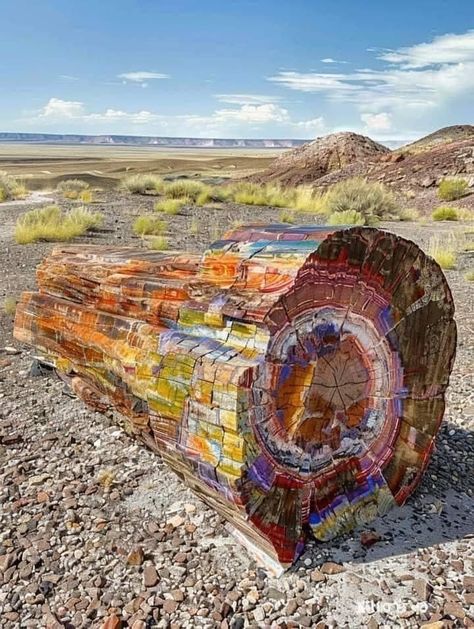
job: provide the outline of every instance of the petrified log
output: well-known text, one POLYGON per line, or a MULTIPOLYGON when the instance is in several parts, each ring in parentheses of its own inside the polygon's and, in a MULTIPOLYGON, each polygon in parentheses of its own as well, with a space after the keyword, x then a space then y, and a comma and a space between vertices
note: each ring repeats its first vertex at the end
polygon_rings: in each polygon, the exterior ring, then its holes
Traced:
POLYGON ((37 269, 38 292, 24 294, 18 307, 15 325, 16 338, 37 347, 85 401, 101 411, 112 406, 126 417, 126 429, 154 449, 191 488, 229 520, 242 541, 274 567, 293 563, 301 551, 308 531, 322 541, 366 523, 398 504, 402 504, 417 485, 427 464, 444 411, 444 396, 455 354, 456 333, 452 296, 439 265, 411 242, 377 229, 357 228, 334 231, 327 227, 246 226, 228 233, 201 256, 183 253, 157 253, 141 249, 83 246, 58 247, 37 269))

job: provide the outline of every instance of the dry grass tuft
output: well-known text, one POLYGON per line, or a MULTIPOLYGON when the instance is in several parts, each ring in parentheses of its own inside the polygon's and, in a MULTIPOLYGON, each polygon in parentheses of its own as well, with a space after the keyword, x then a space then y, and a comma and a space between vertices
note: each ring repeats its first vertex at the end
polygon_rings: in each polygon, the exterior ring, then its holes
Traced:
POLYGON ((30 211, 19 217, 15 227, 15 239, 18 244, 27 244, 39 241, 68 241, 85 233, 89 230, 99 228, 103 221, 102 214, 92 212, 82 207, 63 213, 59 207, 52 205, 30 211))
POLYGON ((291 207, 294 200, 294 194, 293 189, 283 189, 281 186, 272 184, 262 185, 249 182, 238 182, 228 187, 232 199, 237 203, 247 205, 264 206, 288 208, 291 207))
POLYGON ((339 212, 335 212, 330 215, 328 219, 328 224, 333 226, 340 225, 365 225, 365 221, 364 216, 360 213, 354 210, 347 210, 339 212))
POLYGON ((326 195, 314 190, 308 186, 299 186, 294 189, 294 200, 291 207, 301 212, 323 215, 327 214, 326 195))
POLYGON ((401 208, 398 212, 398 219, 403 222, 416 222, 420 220, 420 215, 419 211, 415 208, 401 208))
POLYGON ((151 174, 135 174, 125 177, 119 184, 120 189, 135 194, 146 194, 152 192, 162 192, 165 185, 161 177, 151 174))
POLYGON ((6 315, 13 317, 15 314, 16 310, 17 300, 15 297, 9 296, 4 299, 3 305, 3 309, 6 315))
POLYGON ((167 224, 158 217, 154 216, 140 216, 136 218, 133 224, 132 229, 134 233, 140 236, 149 235, 157 235, 162 234, 167 224))
POLYGON ((69 179, 60 182, 57 186, 57 191, 62 194, 63 197, 68 199, 75 200, 80 198, 82 193, 89 190, 89 184, 83 180, 77 179, 69 179))
POLYGON ((456 208, 447 206, 440 206, 434 210, 432 214, 432 219, 435 221, 458 221, 459 219, 458 211, 456 208))
POLYGON ((0 171, 0 202, 25 198, 28 193, 26 186, 18 180, 4 171, 0 171))
MULTIPOLYGON (((398 216, 399 207, 395 197, 391 191, 382 184, 367 181, 360 178, 354 178, 339 182, 331 187, 326 196, 326 207, 329 215, 348 212, 353 212, 353 218, 358 221, 352 224, 359 224, 362 216, 365 225, 375 225, 381 220, 389 220, 398 216)), ((346 218, 350 218, 351 214, 345 214, 346 218)), ((339 220, 333 216, 333 220, 339 220)), ((339 222, 335 224, 343 224, 339 222)))
POLYGON ((115 472, 110 468, 106 468, 101 470, 100 470, 97 476, 97 481, 99 485, 105 489, 108 489, 114 484, 116 476, 115 472))
POLYGON ((179 200, 185 198, 193 202, 195 202, 201 194, 206 192, 209 187, 202 183, 202 182, 185 179, 179 179, 165 184, 162 191, 165 196, 169 199, 174 199, 179 200))
POLYGON ((85 204, 89 204, 93 202, 93 194, 91 190, 83 190, 83 191, 79 193, 79 197, 78 197, 81 202, 85 204))
POLYGON ((437 262, 442 269, 449 270, 456 268, 457 260, 457 244, 455 234, 450 234, 449 237, 443 239, 439 236, 433 236, 430 240, 428 250, 429 255, 437 262))
POLYGON ((154 207, 155 211, 159 212, 163 212, 170 215, 175 215, 179 213, 183 207, 191 202, 189 198, 172 198, 162 199, 156 202, 154 207))
POLYGON ((165 236, 161 235, 150 240, 149 244, 149 248, 153 250, 162 251, 167 250, 168 248, 168 241, 166 237, 165 236))

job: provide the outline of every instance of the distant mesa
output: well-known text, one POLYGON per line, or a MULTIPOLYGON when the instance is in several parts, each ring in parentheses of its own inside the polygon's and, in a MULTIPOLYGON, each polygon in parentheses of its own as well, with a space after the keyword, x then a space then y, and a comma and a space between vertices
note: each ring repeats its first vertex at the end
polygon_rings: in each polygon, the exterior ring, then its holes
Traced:
POLYGON ((292 148, 304 144, 308 140, 288 139, 237 139, 170 137, 119 135, 95 135, 61 134, 23 133, 10 133, 2 132, 0 136, 0 142, 17 143, 75 145, 79 144, 94 145, 139 146, 182 148, 273 148, 292 148))

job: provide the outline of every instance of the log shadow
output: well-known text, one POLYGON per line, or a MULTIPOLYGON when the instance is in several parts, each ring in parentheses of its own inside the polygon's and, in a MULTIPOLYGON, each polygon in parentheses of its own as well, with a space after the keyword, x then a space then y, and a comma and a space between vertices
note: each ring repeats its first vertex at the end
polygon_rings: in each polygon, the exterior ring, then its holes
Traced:
POLYGON ((474 475, 471 470, 474 457, 474 433, 445 421, 438 435, 436 449, 421 483, 415 492, 402 507, 396 508, 384 516, 364 527, 359 528, 350 534, 328 542, 309 541, 304 553, 296 565, 296 570, 308 558, 317 566, 325 561, 367 563, 381 559, 410 553, 419 549, 426 548, 463 538, 474 534, 474 475), (362 531, 374 531, 383 538, 368 549, 361 544, 360 536, 362 531))

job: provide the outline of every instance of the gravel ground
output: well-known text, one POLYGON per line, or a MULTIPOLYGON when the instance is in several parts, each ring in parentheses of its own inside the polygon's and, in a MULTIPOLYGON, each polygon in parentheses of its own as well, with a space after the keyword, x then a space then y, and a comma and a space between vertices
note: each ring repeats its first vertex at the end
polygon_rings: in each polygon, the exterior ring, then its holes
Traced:
MULTIPOLYGON (((406 504, 369 528, 331 543, 310 542, 298 563, 277 580, 258 567, 225 530, 225 522, 185 488, 155 455, 128 438, 110 418, 94 413, 66 394, 61 383, 48 373, 31 373, 32 352, 12 339, 12 317, 0 313, 0 474, 0 627, 127 627, 216 627, 237 629, 241 627, 425 627, 474 627, 474 477, 474 394, 472 384, 474 333, 472 320, 473 288, 463 277, 471 261, 464 255, 456 271, 446 272, 456 302, 459 337, 458 354, 448 394, 448 406, 437 449, 421 486, 406 504)), ((167 217, 169 241, 173 248, 199 251, 235 221, 278 221, 278 210, 229 206, 222 209, 187 208, 181 216, 167 217)), ((0 302, 34 286, 34 268, 52 246, 48 244, 17 246, 12 239, 15 218, 33 203, 0 205, 0 302)), ((129 230, 133 217, 153 208, 153 199, 106 193, 94 207, 106 215, 104 231, 83 241, 141 245, 129 230)), ((392 224, 384 226, 425 246, 432 235, 462 229, 459 225, 392 224)))

